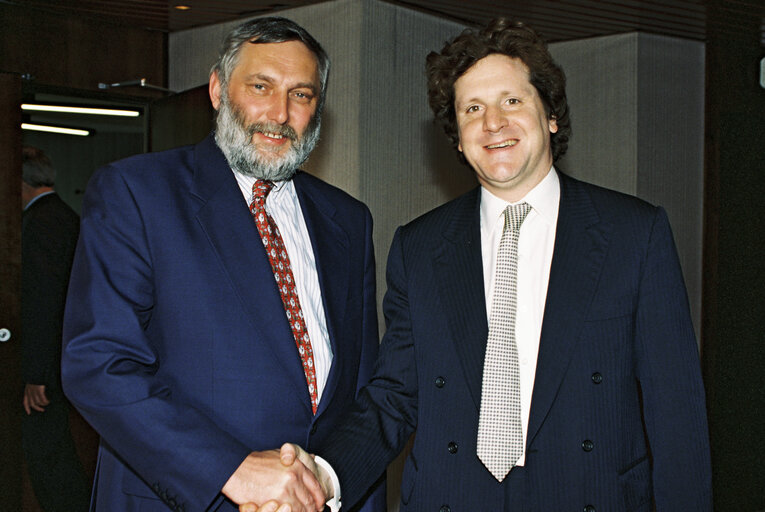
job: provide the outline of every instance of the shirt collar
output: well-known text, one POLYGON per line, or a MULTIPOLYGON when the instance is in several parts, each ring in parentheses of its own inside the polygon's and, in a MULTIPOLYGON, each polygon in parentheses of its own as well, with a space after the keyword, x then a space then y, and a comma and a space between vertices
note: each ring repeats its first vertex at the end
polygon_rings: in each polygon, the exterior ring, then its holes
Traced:
MULTIPOLYGON (((232 170, 233 173, 247 204, 250 205, 252 201, 252 189, 257 178, 251 176, 247 176, 232 170)), ((274 186, 268 196, 270 198, 275 198, 273 200, 281 195, 283 191, 288 190, 292 185, 292 181, 290 178, 289 180, 277 181, 274 182, 274 186)))
POLYGON ((494 195, 485 188, 481 186, 481 215, 483 219, 496 219, 500 217, 507 206, 524 202, 528 203, 536 213, 540 215, 548 223, 554 225, 557 219, 560 195, 560 182, 555 168, 552 166, 546 177, 521 199, 515 203, 510 203, 494 195))
POLYGON ((40 199, 44 197, 55 193, 55 191, 48 191, 40 194, 31 199, 24 208, 24 211, 30 208, 32 204, 36 202, 40 199))

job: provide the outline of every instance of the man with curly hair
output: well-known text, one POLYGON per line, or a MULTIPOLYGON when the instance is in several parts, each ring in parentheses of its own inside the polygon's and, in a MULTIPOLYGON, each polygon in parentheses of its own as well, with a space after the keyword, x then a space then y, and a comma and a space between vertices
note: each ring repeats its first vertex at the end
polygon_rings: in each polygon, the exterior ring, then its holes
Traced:
POLYGON ((401 502, 402 511, 523 511, 646 512, 711 511, 711 472, 704 396, 697 349, 683 280, 666 212, 642 200, 575 180, 556 168, 571 133, 563 72, 553 61, 541 37, 522 24, 499 18, 480 31, 468 30, 427 58, 429 105, 464 161, 473 169, 481 186, 396 230, 389 256, 384 307, 387 325, 375 373, 361 395, 353 414, 318 450, 337 472, 343 502, 351 506, 415 433, 413 448, 404 467, 401 502))

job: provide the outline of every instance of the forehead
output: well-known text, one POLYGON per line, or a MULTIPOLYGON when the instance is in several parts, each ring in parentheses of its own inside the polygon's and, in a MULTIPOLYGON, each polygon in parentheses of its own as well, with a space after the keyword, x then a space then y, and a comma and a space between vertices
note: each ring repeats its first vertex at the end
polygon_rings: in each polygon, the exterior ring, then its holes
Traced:
POLYGON ((478 96, 488 93, 503 91, 504 92, 524 92, 532 94, 537 90, 530 84, 528 68, 522 60, 500 54, 491 54, 479 60, 475 63, 456 80, 454 87, 456 102, 467 97, 478 96))
POLYGON ((276 43, 253 43, 245 42, 240 49, 237 60, 232 76, 239 76, 239 78, 254 74, 264 74, 278 78, 292 77, 297 81, 308 81, 318 83, 318 62, 314 53, 303 43, 299 41, 287 41, 276 43))

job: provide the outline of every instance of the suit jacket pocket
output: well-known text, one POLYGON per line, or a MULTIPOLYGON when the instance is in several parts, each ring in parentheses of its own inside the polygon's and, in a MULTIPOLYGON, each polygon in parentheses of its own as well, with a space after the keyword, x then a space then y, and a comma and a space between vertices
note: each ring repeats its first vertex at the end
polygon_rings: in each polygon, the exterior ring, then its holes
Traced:
POLYGON ((647 455, 633 462, 628 468, 621 473, 619 477, 625 505, 625 510, 631 512, 650 512, 653 492, 652 487, 651 471, 649 461, 647 455))
POLYGON ((125 471, 122 482, 122 491, 126 494, 139 497, 160 500, 159 496, 153 491, 149 485, 148 485, 135 474, 126 468, 125 471))

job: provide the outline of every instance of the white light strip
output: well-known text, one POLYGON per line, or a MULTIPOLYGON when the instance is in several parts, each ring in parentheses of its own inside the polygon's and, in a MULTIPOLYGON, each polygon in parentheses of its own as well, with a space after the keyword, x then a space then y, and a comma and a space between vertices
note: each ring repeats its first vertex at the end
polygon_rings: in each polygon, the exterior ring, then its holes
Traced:
POLYGON ((88 130, 68 128, 58 127, 46 125, 42 125, 26 123, 22 123, 20 127, 24 130, 37 131, 53 133, 72 135, 83 136, 87 136, 91 134, 88 130))
POLYGON ((102 115, 128 117, 137 117, 140 115, 138 111, 132 110, 128 110, 101 108, 64 106, 35 104, 21 104, 22 110, 29 111, 68 113, 79 114, 102 115))

